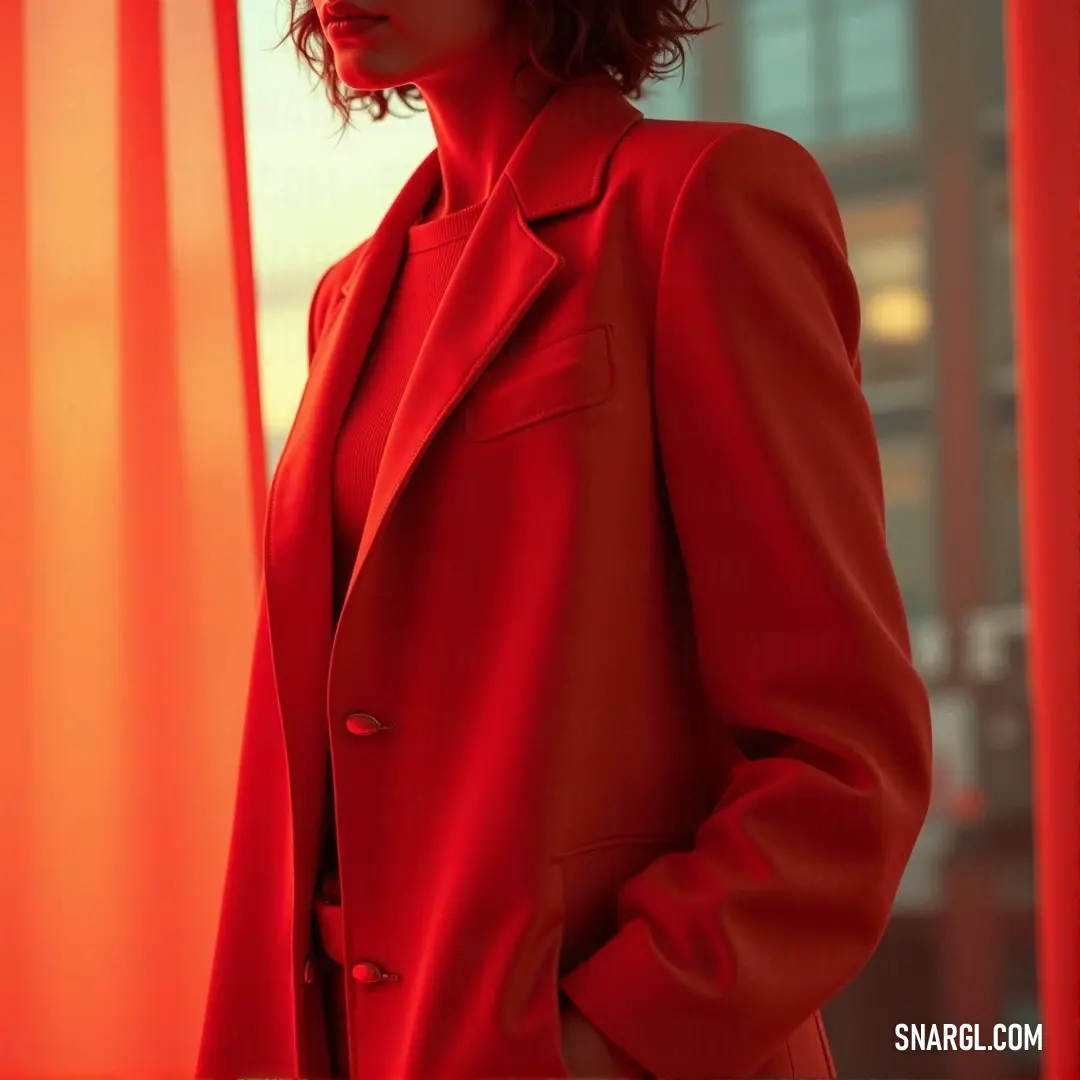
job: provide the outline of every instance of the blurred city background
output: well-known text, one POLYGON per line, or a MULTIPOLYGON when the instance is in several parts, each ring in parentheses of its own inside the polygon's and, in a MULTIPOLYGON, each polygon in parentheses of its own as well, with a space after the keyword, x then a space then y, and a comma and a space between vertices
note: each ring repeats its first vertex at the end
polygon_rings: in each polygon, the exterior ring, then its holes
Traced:
MULTIPOLYGON (((714 30, 698 40, 685 77, 656 85, 640 104, 647 115, 684 119, 741 120, 787 132, 813 150, 833 184, 843 214, 864 310, 862 349, 866 393, 876 415, 884 473, 890 543, 911 622, 916 660, 932 693, 937 769, 935 801, 881 948, 862 976, 827 1009, 827 1021, 840 1075, 848 1077, 1035 1077, 1039 1061, 1021 1054, 961 1054, 943 1066, 941 1053, 894 1053, 892 1027, 900 1022, 1037 1022, 1029 734, 1024 665, 1025 616, 1021 568, 1003 38, 1001 0, 713 0, 714 30)), ((369 234, 411 170, 434 144, 425 115, 361 124, 338 141, 336 120, 287 45, 272 48, 284 28, 284 4, 243 0, 241 7, 263 402, 269 469, 282 447, 306 377, 306 320, 309 300, 321 271, 369 234)))

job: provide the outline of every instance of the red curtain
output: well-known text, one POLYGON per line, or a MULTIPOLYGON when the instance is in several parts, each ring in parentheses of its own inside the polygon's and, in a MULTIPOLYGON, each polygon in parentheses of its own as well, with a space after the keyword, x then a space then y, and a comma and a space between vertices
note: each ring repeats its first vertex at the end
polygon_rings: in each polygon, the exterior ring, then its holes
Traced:
POLYGON ((190 1075, 193 1066, 226 853, 257 580, 257 527, 263 511, 264 468, 258 403, 235 1, 8 0, 0 48, 0 668, 0 1075, 190 1075))
POLYGON ((1048 1080, 1073 1080, 1080 1075, 1080 978, 1080 594, 1080 168, 1080 0, 1008 0, 1008 15, 1013 211, 1015 246, 1021 451, 1024 494, 1027 589, 1031 620, 1029 661, 1034 724, 1040 985, 1045 1036, 1044 1075, 1048 1080))

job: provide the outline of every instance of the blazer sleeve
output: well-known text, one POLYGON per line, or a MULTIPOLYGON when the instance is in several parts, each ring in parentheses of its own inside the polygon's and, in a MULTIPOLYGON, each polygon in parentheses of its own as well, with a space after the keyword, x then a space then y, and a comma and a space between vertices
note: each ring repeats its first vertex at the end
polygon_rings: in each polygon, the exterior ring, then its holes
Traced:
POLYGON ((749 1077, 799 1025, 859 972, 878 944, 930 799, 931 745, 928 698, 912 663, 904 610, 886 546, 881 475, 873 421, 859 384, 859 308, 837 208, 824 176, 808 153, 784 135, 738 126, 711 142, 692 167, 673 210, 660 269, 653 371, 657 431, 664 476, 690 590, 700 673, 712 723, 729 732, 743 751, 689 852, 665 855, 623 885, 616 936, 563 980, 562 990, 599 1030, 657 1077, 749 1077))

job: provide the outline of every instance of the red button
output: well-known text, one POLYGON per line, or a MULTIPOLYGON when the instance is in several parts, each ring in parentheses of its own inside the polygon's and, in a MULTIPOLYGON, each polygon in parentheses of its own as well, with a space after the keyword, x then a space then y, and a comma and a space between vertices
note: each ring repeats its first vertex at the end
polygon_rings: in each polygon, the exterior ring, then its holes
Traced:
POLYGON ((397 981, 400 976, 383 971, 379 966, 369 961, 357 963, 352 969, 352 977, 363 984, 374 984, 382 982, 397 981))
POLYGON ((360 736, 372 735, 386 731, 393 730, 393 725, 383 723, 373 716, 361 713, 349 716, 345 723, 346 729, 352 734, 360 736))
POLYGON ((303 976, 304 982, 309 985, 314 983, 316 974, 315 965, 312 959, 308 958, 305 963, 304 967, 303 976))

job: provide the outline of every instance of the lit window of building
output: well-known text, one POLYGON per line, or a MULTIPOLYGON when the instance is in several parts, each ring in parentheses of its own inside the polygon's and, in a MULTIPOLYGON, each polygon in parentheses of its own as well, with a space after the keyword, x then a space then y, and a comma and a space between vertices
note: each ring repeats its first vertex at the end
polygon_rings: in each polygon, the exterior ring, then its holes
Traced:
POLYGON ((927 382, 932 309, 928 293, 927 242, 923 206, 912 198, 844 205, 842 212, 849 249, 849 259, 859 290, 862 309, 861 351, 865 383, 871 395, 884 384, 915 383, 921 391, 927 382))
POLYGON ((927 225, 922 201, 907 194, 895 196, 883 191, 876 198, 855 202, 844 200, 841 210, 848 242, 850 264, 859 290, 862 315, 860 346, 864 389, 876 415, 883 473, 889 546, 909 617, 919 618, 936 614, 939 607, 939 549, 935 442, 930 432, 932 307, 928 285, 927 225))

